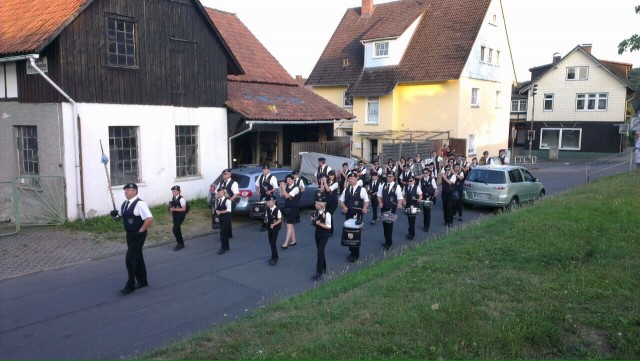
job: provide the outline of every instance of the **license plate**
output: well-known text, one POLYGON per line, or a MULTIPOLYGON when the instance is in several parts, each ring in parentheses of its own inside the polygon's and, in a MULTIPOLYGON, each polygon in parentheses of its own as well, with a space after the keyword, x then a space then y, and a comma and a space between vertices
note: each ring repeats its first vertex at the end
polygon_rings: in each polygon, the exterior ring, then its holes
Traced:
POLYGON ((491 198, 491 194, 489 193, 478 193, 474 192, 473 197, 479 199, 489 199, 491 198))

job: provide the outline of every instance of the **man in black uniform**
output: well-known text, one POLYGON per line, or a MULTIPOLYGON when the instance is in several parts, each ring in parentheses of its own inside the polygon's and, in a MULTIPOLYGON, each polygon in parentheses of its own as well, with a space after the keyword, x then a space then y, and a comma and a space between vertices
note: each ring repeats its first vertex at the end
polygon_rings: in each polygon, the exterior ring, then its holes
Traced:
POLYGON ((432 202, 431 206, 422 206, 423 218, 423 228, 425 232, 430 232, 431 214, 431 210, 435 203, 434 201, 436 197, 437 191, 437 183, 436 178, 432 176, 430 167, 423 169, 423 176, 419 183, 421 190, 423 194, 423 200, 428 200, 432 202))
POLYGON ((369 190, 370 200, 371 205, 373 212, 373 218, 370 224, 376 224, 378 216, 378 205, 377 194, 380 187, 382 183, 379 179, 379 174, 375 171, 371 171, 371 181, 369 190))
MULTIPOLYGON (((260 198, 263 202, 267 196, 272 197, 278 188, 278 183, 276 177, 270 173, 270 168, 267 164, 262 167, 262 175, 256 180, 255 185, 255 190, 260 193, 260 198)), ((262 223, 260 231, 267 231, 266 224, 262 223)))
POLYGON ((146 203, 137 197, 139 187, 134 183, 128 183, 123 187, 126 200, 121 207, 120 214, 115 210, 111 211, 111 215, 116 221, 122 217, 126 234, 127 243, 126 264, 128 275, 128 280, 125 286, 120 292, 123 294, 128 294, 139 288, 147 287, 148 285, 146 266, 144 261, 142 249, 147 235, 147 230, 153 221, 153 217, 146 203))
POLYGON ((184 242, 181 230, 181 224, 184 222, 186 214, 186 203, 185 198, 181 196, 180 191, 180 186, 175 185, 171 188, 172 194, 172 200, 170 203, 170 211, 172 215, 173 225, 172 231, 176 240, 177 244, 174 249, 174 251, 178 251, 184 248, 184 242))
MULTIPOLYGON (((354 172, 349 174, 348 179, 349 185, 345 187, 345 189, 339 199, 340 205, 345 215, 345 219, 349 219, 356 218, 361 224, 363 215, 368 212, 369 198, 365 189, 361 186, 357 185, 359 175, 354 172)), ((349 262, 354 262, 359 259, 360 247, 349 247, 350 254, 347 258, 349 262)))
MULTIPOLYGON (((399 185, 395 183, 395 176, 392 172, 387 175, 387 183, 382 187, 380 187, 377 195, 379 204, 382 212, 389 212, 396 213, 396 209, 402 207, 404 201, 402 193, 402 189, 399 185)), ((392 237, 393 233, 393 222, 383 222, 385 242, 383 246, 384 251, 389 249, 393 243, 392 237)))
MULTIPOLYGON (((227 195, 231 201, 233 205, 237 200, 240 196, 238 184, 236 181, 231 178, 231 173, 232 175, 231 169, 226 169, 222 171, 222 181, 217 185, 216 191, 219 191, 221 189, 225 189, 227 195)), ((229 230, 229 238, 233 238, 233 230, 231 227, 229 230)))
POLYGON ((276 244, 282 221, 283 218, 281 210, 277 207, 275 198, 268 196, 266 198, 267 206, 265 214, 264 222, 268 230, 268 240, 270 245, 271 251, 271 257, 268 261, 269 265, 276 265, 279 257, 276 244))
MULTIPOLYGON (((422 192, 420 187, 416 184, 420 179, 414 178, 408 180, 407 184, 404 188, 404 191, 406 203, 405 207, 419 207, 422 199, 422 192)), ((409 240, 413 240, 415 236, 415 225, 417 214, 407 213, 408 219, 408 233, 406 237, 409 240)))
POLYGON ((313 280, 320 280, 323 274, 325 274, 327 268, 325 256, 325 248, 331 233, 331 214, 325 208, 326 205, 323 198, 319 198, 315 203, 316 212, 312 215, 312 223, 315 228, 315 238, 317 250, 317 255, 316 272, 312 277, 313 280))
POLYGON ((216 202, 215 213, 213 214, 218 215, 220 222, 220 233, 221 247, 217 254, 221 255, 225 253, 230 250, 229 243, 229 236, 231 228, 231 212, 232 208, 231 201, 226 195, 226 191, 224 188, 220 188, 216 202))

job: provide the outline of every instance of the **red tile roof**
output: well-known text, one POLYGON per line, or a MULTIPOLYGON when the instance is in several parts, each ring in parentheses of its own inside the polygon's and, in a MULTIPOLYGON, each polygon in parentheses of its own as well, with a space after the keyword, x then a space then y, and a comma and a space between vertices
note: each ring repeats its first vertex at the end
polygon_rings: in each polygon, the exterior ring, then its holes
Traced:
POLYGON ((213 9, 205 8, 208 14, 245 71, 244 75, 236 76, 228 75, 228 100, 226 104, 230 109, 240 114, 249 121, 261 120, 287 122, 321 122, 333 121, 355 118, 352 114, 340 108, 309 90, 300 86, 264 46, 234 14, 213 9))
POLYGON ((295 81, 276 59, 239 19, 235 14, 204 7, 207 13, 225 40, 245 71, 245 75, 235 76, 230 76, 228 80, 249 81, 281 84, 298 85, 295 81))
POLYGON ((88 0, 0 0, 0 55, 38 53, 69 23, 91 2, 88 0))
POLYGON ((228 100, 226 104, 229 108, 245 117, 249 121, 253 120, 290 121, 303 121, 312 122, 342 120, 355 118, 352 114, 338 107, 316 94, 302 87, 276 84, 271 84, 252 82, 245 82, 229 81, 228 86, 228 100))
POLYGON ((354 93, 372 95, 383 95, 382 89, 392 89, 398 82, 440 81, 459 78, 481 26, 491 0, 400 0, 376 5, 373 12, 369 18, 360 18, 360 8, 352 8, 347 10, 308 79, 307 84, 315 86, 343 85, 347 84, 359 90, 354 93), (364 47, 360 41, 375 38, 396 37, 410 25, 420 14, 423 14, 401 62, 398 66, 375 70, 364 70, 364 47), (376 84, 372 85, 367 81, 375 74, 376 84), (343 59, 348 59, 349 65, 343 66, 343 59))

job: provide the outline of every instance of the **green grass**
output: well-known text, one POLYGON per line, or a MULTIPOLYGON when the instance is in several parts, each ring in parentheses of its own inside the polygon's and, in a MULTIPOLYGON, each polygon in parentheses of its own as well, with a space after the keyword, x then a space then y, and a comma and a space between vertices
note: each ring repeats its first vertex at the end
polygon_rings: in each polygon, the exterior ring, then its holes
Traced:
MULTIPOLYGON (((68 230, 79 231, 83 231, 93 233, 101 233, 122 231, 122 222, 116 222, 108 215, 85 219, 86 221, 78 220, 71 222, 67 222, 62 226, 68 230)), ((170 213, 167 210, 167 205, 163 204, 149 208, 154 216, 154 225, 164 225, 169 224, 172 222, 170 213)), ((191 215, 197 212, 210 214, 206 197, 193 200, 189 200, 190 210, 190 215, 191 215)), ((188 217, 185 223, 191 221, 188 217)))
POLYGON ((544 359, 639 359, 640 355, 640 184, 637 174, 627 174, 605 179, 540 202, 533 206, 492 217, 410 250, 399 256, 332 280, 315 289, 263 309, 234 323, 216 327, 195 337, 177 342, 146 357, 164 359, 544 359))

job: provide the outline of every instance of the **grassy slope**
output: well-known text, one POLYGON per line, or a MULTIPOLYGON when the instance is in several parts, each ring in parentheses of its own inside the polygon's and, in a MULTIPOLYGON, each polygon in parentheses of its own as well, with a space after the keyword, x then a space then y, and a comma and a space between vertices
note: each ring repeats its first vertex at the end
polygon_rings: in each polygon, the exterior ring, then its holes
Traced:
POLYGON ((327 283, 323 286, 262 310, 238 322, 220 327, 153 353, 151 358, 228 359, 401 359, 444 358, 448 359, 549 358, 640 358, 640 185, 637 173, 607 179, 513 212, 488 219, 421 246, 405 254, 327 283))

